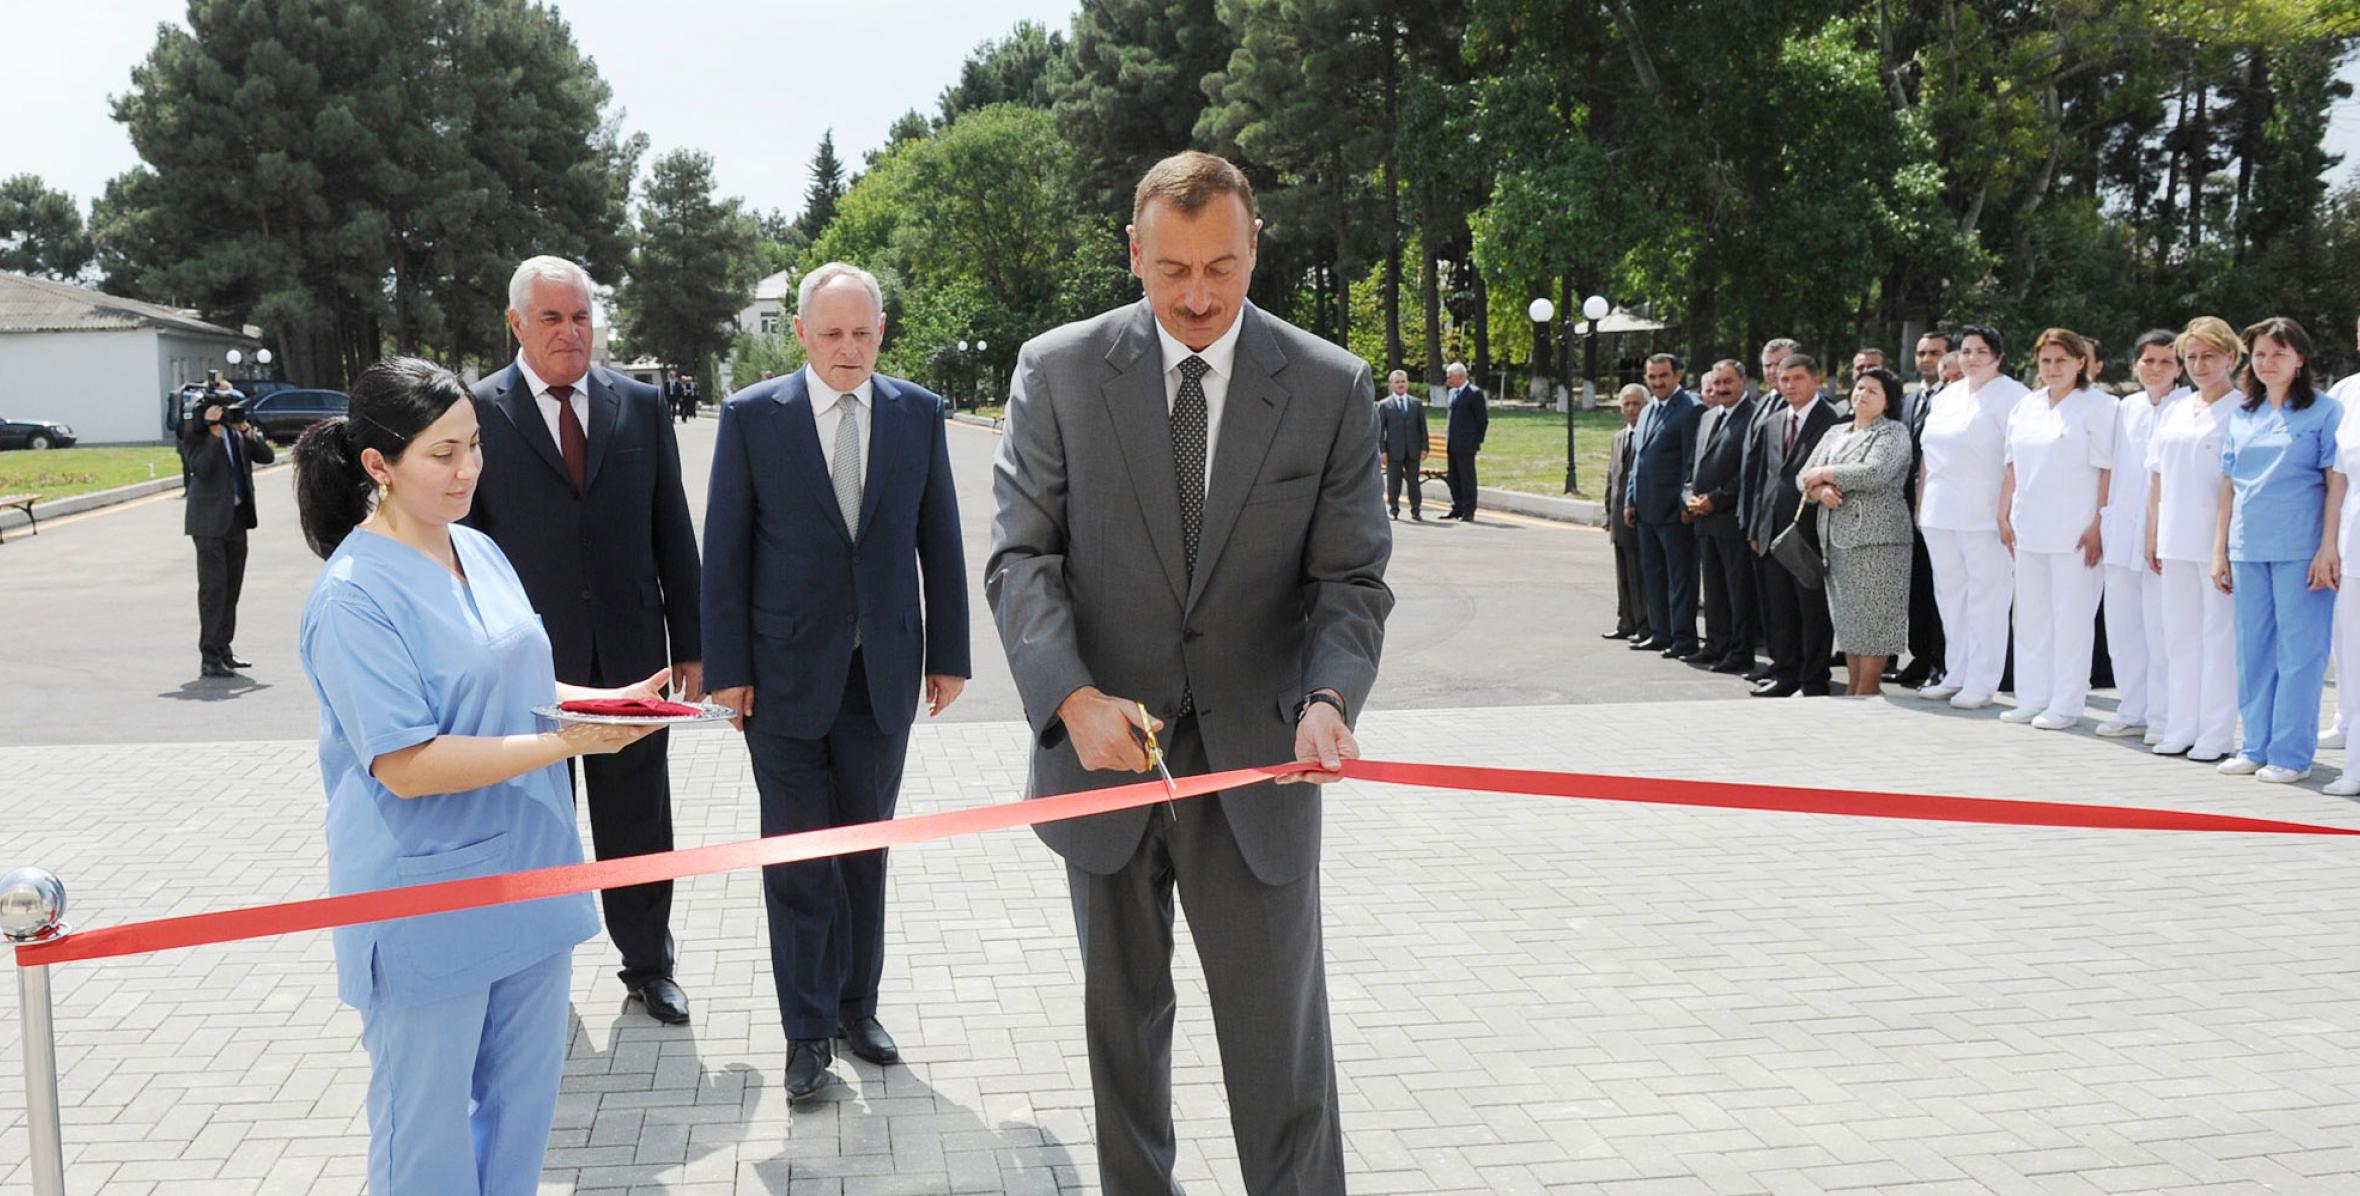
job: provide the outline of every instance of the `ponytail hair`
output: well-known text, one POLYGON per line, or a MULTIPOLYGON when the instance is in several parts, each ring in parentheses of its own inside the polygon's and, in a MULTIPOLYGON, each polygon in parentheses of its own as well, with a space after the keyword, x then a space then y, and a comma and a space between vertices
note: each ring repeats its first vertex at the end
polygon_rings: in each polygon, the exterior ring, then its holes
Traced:
POLYGON ((347 415, 317 423, 303 433, 294 449, 296 495, 301 526, 309 547, 325 560, 372 510, 376 485, 362 464, 362 451, 374 448, 389 463, 398 462, 413 440, 469 394, 456 377, 440 367, 418 358, 390 357, 367 368, 352 388, 347 415))

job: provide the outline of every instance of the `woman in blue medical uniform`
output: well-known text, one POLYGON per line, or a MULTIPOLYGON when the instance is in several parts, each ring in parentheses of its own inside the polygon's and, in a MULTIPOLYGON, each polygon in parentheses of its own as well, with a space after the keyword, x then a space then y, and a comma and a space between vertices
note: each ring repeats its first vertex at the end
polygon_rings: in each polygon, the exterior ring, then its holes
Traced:
MULTIPOLYGON (((453 522, 467 514, 482 463, 473 402, 454 376, 422 360, 392 358, 369 368, 350 392, 349 416, 307 430, 296 448, 298 504, 306 540, 326 560, 301 618, 300 654, 320 705, 320 766, 326 793, 330 891, 342 894, 574 863, 582 859, 564 762, 570 756, 614 752, 645 735, 648 728, 572 724, 550 731, 531 708, 575 696, 655 696, 664 674, 623 691, 581 691, 555 683, 548 640, 509 563, 488 538, 453 522)), ((348 927, 333 932, 341 999, 359 1009, 372 1070, 366 1105, 370 1128, 369 1189, 376 1196, 505 1196, 535 1192, 554 1114, 565 1052, 571 949, 599 928, 591 898, 580 895, 348 927)))
POLYGON ((2217 765, 2220 772, 2283 785, 2309 777, 2317 743, 2321 689, 2330 652, 2335 592, 2342 580, 2338 538, 2341 496, 2329 494, 2342 407, 2315 388, 2311 341, 2298 322, 2274 316, 2244 330, 2247 400, 2232 413, 2222 455, 2221 503, 2216 526, 2214 581, 2233 598, 2243 742, 2239 754, 2217 765))

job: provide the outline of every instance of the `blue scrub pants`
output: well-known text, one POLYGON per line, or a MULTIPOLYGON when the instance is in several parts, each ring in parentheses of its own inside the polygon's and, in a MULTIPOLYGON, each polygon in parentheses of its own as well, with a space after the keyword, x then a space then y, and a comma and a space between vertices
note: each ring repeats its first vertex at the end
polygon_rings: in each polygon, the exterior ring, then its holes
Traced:
POLYGON ((571 951, 561 951, 491 985, 426 1005, 363 1009, 363 1042, 372 1062, 366 1106, 371 1135, 367 1183, 372 1196, 528 1196, 537 1191, 554 1116, 567 1046, 571 951))
POLYGON ((2244 730, 2241 756, 2261 763, 2299 770, 2311 768, 2317 746, 2318 720, 2324 675, 2330 657, 2335 591, 2308 589, 2309 561, 2232 562, 2233 593, 2240 709, 2244 730))

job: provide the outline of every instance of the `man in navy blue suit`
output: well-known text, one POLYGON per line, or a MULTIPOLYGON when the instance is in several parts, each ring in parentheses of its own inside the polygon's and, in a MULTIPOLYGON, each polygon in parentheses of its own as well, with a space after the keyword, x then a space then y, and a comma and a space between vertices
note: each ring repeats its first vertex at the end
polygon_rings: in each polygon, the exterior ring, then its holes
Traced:
POLYGON ((1693 473, 1702 404, 1682 386, 1679 358, 1665 352, 1648 357, 1642 382, 1656 399, 1643 411, 1633 437, 1634 457, 1625 485, 1623 518, 1639 530, 1640 562, 1652 636, 1631 645, 1634 650, 1657 650, 1665 658, 1686 659, 1697 654, 1698 560, 1690 514, 1684 506, 1683 490, 1693 473))
MULTIPOLYGON (((884 325, 882 292, 873 275, 845 263, 828 263, 804 276, 793 326, 810 363, 803 370, 748 388, 724 402, 710 479, 703 578, 704 676, 714 700, 738 710, 761 797, 761 833, 766 836, 886 819, 894 813, 911 725, 921 697, 936 716, 954 702, 970 672, 967 595, 958 514, 940 397, 910 383, 873 372, 884 325)), ((899 1061, 897 1047, 876 1016, 885 922, 885 852, 766 867, 764 883, 773 973, 789 1048, 786 1087, 790 1100, 808 1099, 826 1083, 837 1037, 858 1057, 880 1065, 899 1061)))

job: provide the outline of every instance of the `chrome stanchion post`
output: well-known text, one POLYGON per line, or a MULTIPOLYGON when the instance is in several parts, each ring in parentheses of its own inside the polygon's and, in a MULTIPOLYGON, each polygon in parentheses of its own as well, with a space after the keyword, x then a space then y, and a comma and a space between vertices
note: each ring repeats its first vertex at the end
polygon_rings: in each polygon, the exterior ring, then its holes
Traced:
MULTIPOLYGON (((60 1095, 49 968, 45 966, 21 966, 17 968, 27 1100, 30 1174, 33 1196, 65 1196, 62 1147, 60 1095)), ((0 937, 11 943, 36 943, 64 936, 70 929, 62 920, 65 910, 65 888, 55 875, 39 868, 23 868, 0 878, 0 937)))

